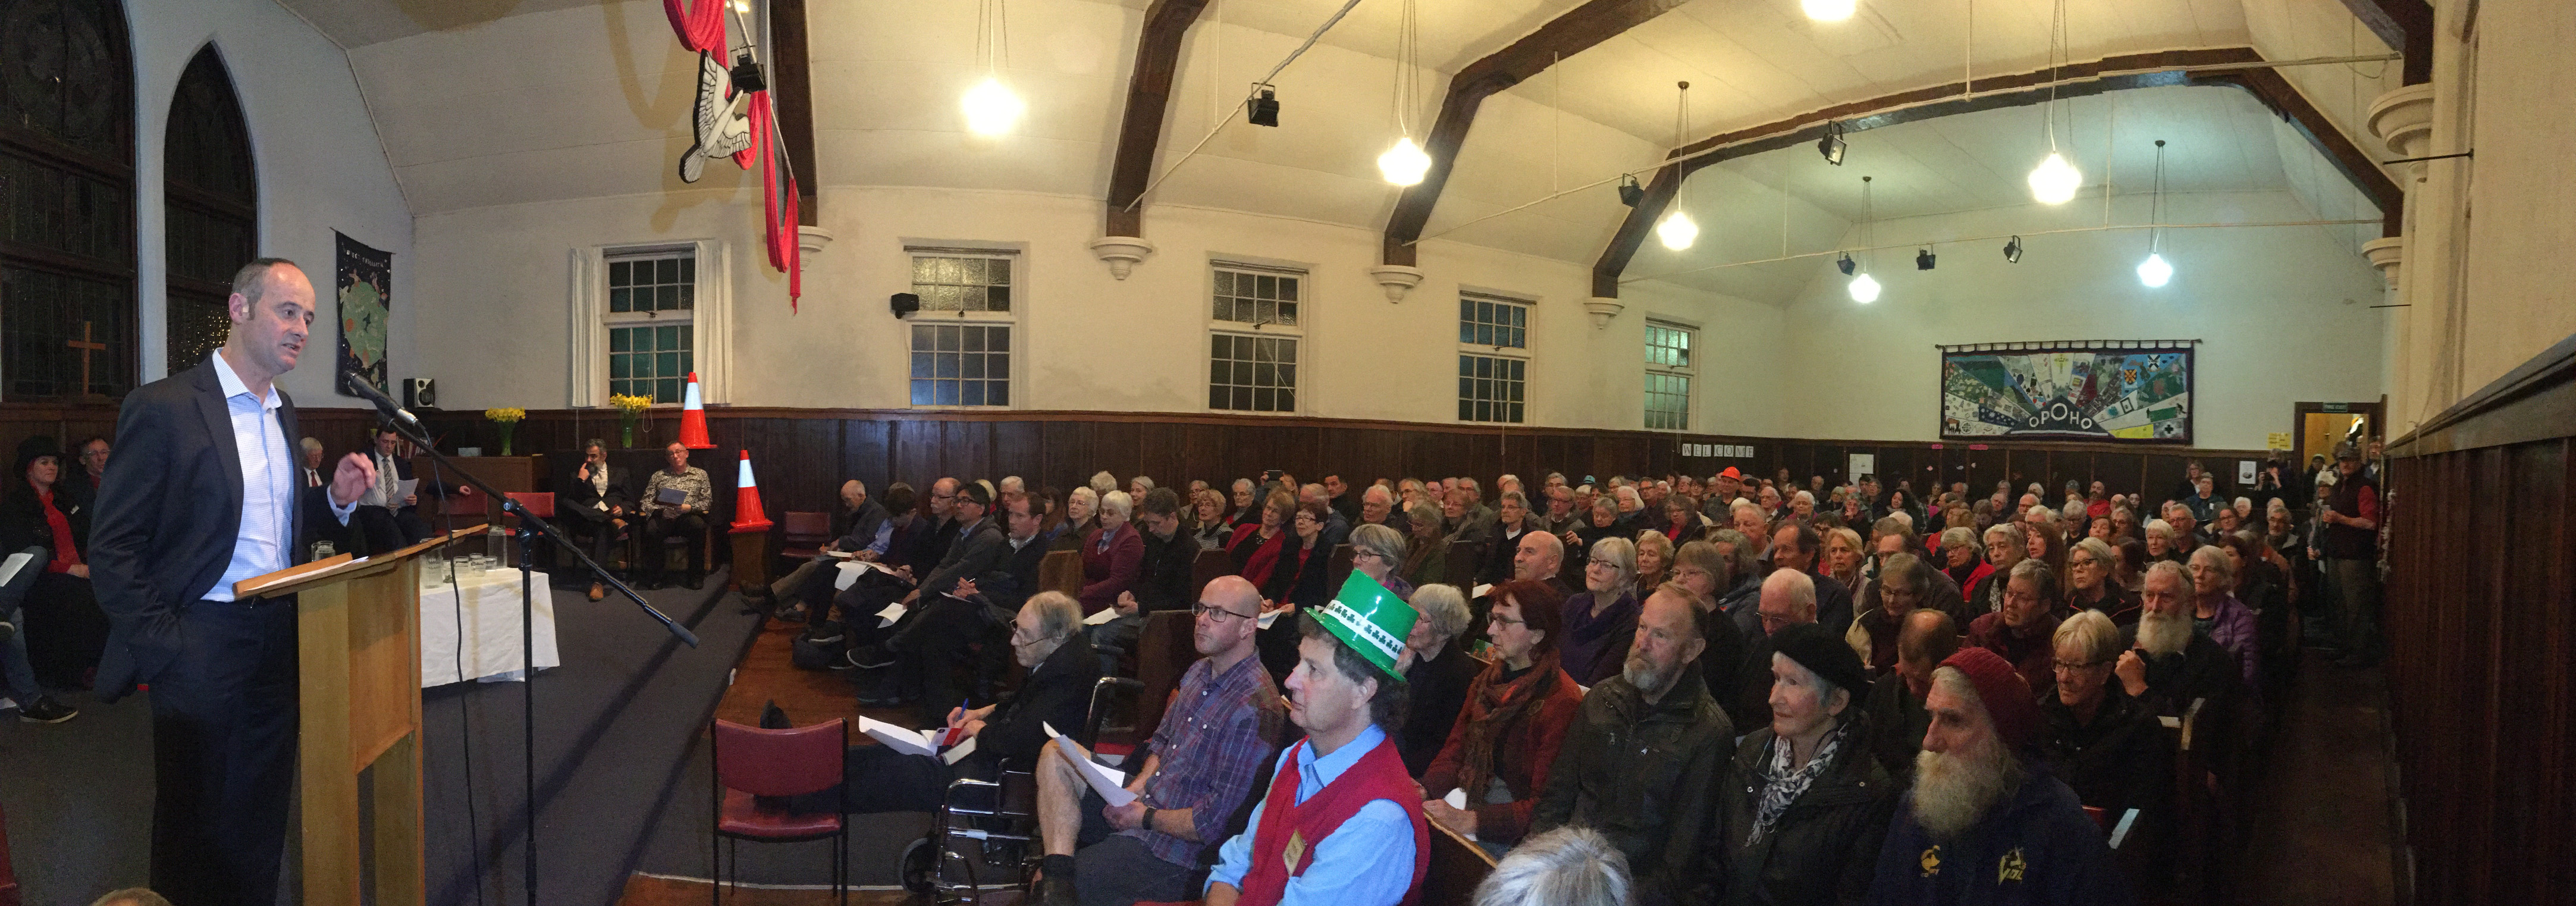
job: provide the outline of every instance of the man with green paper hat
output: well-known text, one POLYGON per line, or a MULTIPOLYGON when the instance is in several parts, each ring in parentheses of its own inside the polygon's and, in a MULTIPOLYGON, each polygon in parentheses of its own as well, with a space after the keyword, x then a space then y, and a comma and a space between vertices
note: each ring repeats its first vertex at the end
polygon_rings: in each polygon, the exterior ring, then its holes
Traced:
POLYGON ((1245 830, 1224 844, 1202 897, 1208 906, 1411 906, 1428 867, 1429 841, 1419 793, 1388 734, 1404 723, 1408 690, 1402 675, 1404 644, 1419 614, 1407 603, 1366 574, 1355 571, 1328 605, 1301 615, 1299 659, 1288 680, 1290 717, 1308 736, 1281 756, 1279 770, 1245 830))

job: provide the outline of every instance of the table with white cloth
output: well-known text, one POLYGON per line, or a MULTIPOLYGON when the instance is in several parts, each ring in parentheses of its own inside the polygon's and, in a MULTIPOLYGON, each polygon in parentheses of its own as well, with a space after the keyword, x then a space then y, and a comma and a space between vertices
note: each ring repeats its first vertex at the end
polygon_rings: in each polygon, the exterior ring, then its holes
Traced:
MULTIPOLYGON (((475 575, 461 575, 461 607, 459 587, 446 581, 446 568, 425 569, 420 594, 421 683, 424 688, 469 680, 522 680, 521 570, 497 567, 475 575)), ((560 666, 549 577, 540 572, 534 575, 532 600, 534 659, 539 669, 560 666)))

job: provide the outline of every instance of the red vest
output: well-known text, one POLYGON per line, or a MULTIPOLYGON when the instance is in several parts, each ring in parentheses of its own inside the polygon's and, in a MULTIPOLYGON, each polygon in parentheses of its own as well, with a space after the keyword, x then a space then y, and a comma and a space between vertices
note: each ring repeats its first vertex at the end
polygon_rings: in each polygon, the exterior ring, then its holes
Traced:
MULTIPOLYGON (((1300 782, 1297 747, 1284 753, 1264 804, 1261 822, 1253 841, 1251 865, 1242 879, 1238 906, 1275 906, 1283 897, 1287 881, 1313 864, 1316 845, 1372 800, 1385 799, 1401 804, 1412 824, 1415 848, 1412 882, 1399 906, 1414 906, 1428 866, 1428 827, 1421 808, 1420 795, 1389 736, 1301 806, 1293 802, 1300 782), (1294 866, 1288 864, 1292 836, 1298 843, 1294 866)), ((1302 740, 1298 748, 1312 745, 1302 740)))

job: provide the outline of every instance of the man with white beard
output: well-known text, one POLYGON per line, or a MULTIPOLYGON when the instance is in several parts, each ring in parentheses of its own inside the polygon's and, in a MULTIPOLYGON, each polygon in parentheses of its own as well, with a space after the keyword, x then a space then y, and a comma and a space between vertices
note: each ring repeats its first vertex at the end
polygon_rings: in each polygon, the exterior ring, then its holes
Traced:
POLYGON ((2116 906, 2134 902, 2135 894, 2115 866, 2104 836, 2066 784, 2025 764, 2024 753, 2037 738, 2042 719, 2031 692, 2009 663, 1985 648, 1961 648, 1935 670, 1925 706, 1933 721, 1918 756, 1914 786, 1904 797, 1882 847, 1867 902, 1874 904, 2024 903, 2116 906))
POLYGON ((2194 625, 2193 583, 2180 563, 2161 559, 2150 564, 2142 580, 2140 621, 2127 631, 2131 642, 2115 664, 2115 673, 2127 695, 2144 703, 2159 716, 2183 716, 2197 699, 2207 699, 2202 726, 2226 726, 2225 721, 2212 719, 2232 708, 2244 688, 2237 658, 2194 625))

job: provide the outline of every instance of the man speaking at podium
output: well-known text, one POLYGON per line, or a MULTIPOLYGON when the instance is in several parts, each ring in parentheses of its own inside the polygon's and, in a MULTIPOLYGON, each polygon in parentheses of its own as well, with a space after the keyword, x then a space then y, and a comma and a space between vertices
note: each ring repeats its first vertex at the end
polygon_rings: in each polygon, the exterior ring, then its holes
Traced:
POLYGON ((282 259, 260 259, 238 271, 228 300, 231 336, 206 362, 133 391, 124 399, 117 431, 118 455, 110 460, 97 495, 91 554, 93 584, 113 627, 94 685, 100 699, 112 702, 140 684, 150 684, 157 786, 152 837, 151 886, 179 906, 269 906, 275 902, 298 739, 297 622, 294 598, 236 601, 233 583, 307 561, 314 539, 350 547, 349 515, 374 482, 374 464, 354 453, 339 462, 327 488, 306 488, 292 443, 298 435, 296 408, 273 382, 296 365, 316 313, 314 288, 298 266, 282 259))

